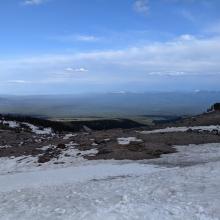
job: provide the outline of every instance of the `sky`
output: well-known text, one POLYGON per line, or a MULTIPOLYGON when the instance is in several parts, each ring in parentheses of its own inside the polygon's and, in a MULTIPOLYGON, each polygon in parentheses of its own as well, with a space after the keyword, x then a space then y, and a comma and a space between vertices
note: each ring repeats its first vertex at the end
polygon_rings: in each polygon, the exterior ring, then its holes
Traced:
POLYGON ((101 92, 118 92, 123 91, 136 92, 159 91, 187 91, 210 90, 220 90, 220 0, 215 0, 0 0, 0 94, 63 94, 101 92))

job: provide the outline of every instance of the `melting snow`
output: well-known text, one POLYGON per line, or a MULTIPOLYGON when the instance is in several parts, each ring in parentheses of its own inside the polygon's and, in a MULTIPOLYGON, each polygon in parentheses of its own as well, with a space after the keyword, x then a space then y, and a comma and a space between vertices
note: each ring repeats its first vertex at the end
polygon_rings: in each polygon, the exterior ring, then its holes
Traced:
MULTIPOLYGON (((36 166, 38 165, 37 161, 39 157, 27 156, 23 156, 10 158, 6 157, 0 157, 0 175, 10 173, 30 171, 43 170, 50 168, 55 168, 68 167, 73 165, 78 166, 83 164, 81 163, 85 163, 88 161, 82 157, 85 156, 92 156, 98 153, 98 150, 94 148, 94 149, 87 150, 83 151, 76 149, 76 145, 78 145, 77 143, 70 142, 70 143, 65 145, 69 148, 63 149, 61 154, 60 154, 58 158, 53 158, 48 162, 41 164, 41 166, 36 166)), ((43 146, 38 149, 40 149, 44 151, 48 150, 50 148, 56 148, 56 146, 52 145, 46 145, 48 146, 43 146)))
MULTIPOLYGON (((184 219, 207 220, 220 220, 220 214, 220 143, 198 145, 176 146, 178 152, 173 154, 165 155, 161 158, 139 162, 127 161, 123 162, 109 161, 88 161, 83 159, 82 155, 93 155, 99 152, 95 149, 83 151, 75 149, 76 143, 70 142, 59 158, 37 167, 37 157, 28 156, 5 158, 0 158, 0 219, 4 220, 9 219, 26 220, 30 219, 37 220, 41 219, 56 220, 76 220, 115 220, 119 219, 128 220, 137 220, 142 219, 153 220, 157 219, 170 220, 184 219), (54 161, 66 163, 62 165, 54 165, 54 161)), ((140 132, 146 134, 165 132, 184 132, 189 129, 209 131, 216 130, 220 131, 220 126, 210 126, 176 127, 140 132)), ((51 127, 41 130, 36 126, 24 122, 35 134, 53 134, 51 127)), ((141 142, 142 140, 133 137, 117 138, 118 143, 124 145, 134 142, 141 142)), ((8 124, 12 129, 21 126, 15 121, 0 121, 4 124, 8 124)), ((44 151, 52 146, 44 146, 44 151)), ((68 135, 67 139, 73 136, 68 135)), ((1 147, 11 147, 6 145, 1 147)))
POLYGON ((196 220, 220 220, 220 193, 219 189, 220 185, 220 144, 207 144, 203 145, 199 145, 179 146, 179 153, 164 156, 177 161, 181 155, 186 161, 189 157, 193 163, 189 166, 180 167, 176 166, 171 168, 164 167, 147 163, 103 161, 91 161, 87 164, 82 161, 81 166, 77 166, 59 169, 53 169, 4 175, 0 175, 0 219, 12 219, 23 220, 30 219, 37 220, 41 219, 70 220, 74 219, 81 220, 116 220, 120 219, 129 220, 137 220, 141 219, 152 220, 158 219, 169 220, 195 219, 196 220), (199 157, 205 159, 204 163, 200 163, 199 157), (192 153, 187 153, 190 148, 192 153))
POLYGON ((216 130, 220 131, 220 126, 218 125, 212 125, 208 126, 200 126, 184 127, 168 127, 163 129, 159 129, 148 131, 142 131, 139 133, 145 134, 160 133, 177 132, 185 132, 190 129, 195 130, 209 131, 216 130))
POLYGON ((129 142, 142 142, 142 140, 140 139, 135 138, 137 137, 129 137, 125 138, 124 137, 120 138, 117 138, 118 144, 123 145, 127 145, 131 143, 129 142))
POLYGON ((67 134, 62 138, 65 140, 67 140, 71 138, 72 137, 78 136, 76 135, 78 134, 73 134, 69 133, 71 134, 67 134))
POLYGON ((5 125, 7 125, 11 128, 19 128, 22 124, 28 126, 32 131, 34 133, 38 135, 54 135, 54 134, 51 128, 44 128, 40 129, 40 128, 32 124, 24 122, 8 121, 4 120, 0 120, 0 124, 1 123, 5 125))
POLYGON ((15 121, 10 121, 0 120, 0 124, 1 123, 5 125, 7 125, 11 128, 16 128, 20 126, 19 123, 18 123, 15 121))
POLYGON ((3 145, 5 146, 0 146, 0 150, 2 148, 11 148, 13 146, 7 145, 3 145))
POLYGON ((29 123, 21 123, 27 126, 31 129, 33 133, 40 135, 53 135, 53 132, 51 128, 45 128, 41 129, 38 127, 29 123))

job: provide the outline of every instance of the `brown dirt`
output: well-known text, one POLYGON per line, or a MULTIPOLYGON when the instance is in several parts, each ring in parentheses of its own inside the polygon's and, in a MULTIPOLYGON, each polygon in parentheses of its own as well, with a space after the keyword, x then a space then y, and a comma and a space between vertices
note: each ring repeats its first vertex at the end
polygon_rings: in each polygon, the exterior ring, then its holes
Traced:
MULTIPOLYGON (((47 162, 53 158, 57 158, 62 152, 66 150, 66 144, 71 142, 79 144, 75 147, 81 150, 87 150, 97 148, 99 152, 96 156, 85 157, 90 160, 103 159, 114 159, 119 160, 128 159, 135 160, 150 159, 159 157, 163 154, 172 153, 176 151, 173 145, 203 144, 206 143, 220 143, 220 135, 211 133, 200 133, 196 131, 186 132, 159 133, 153 134, 142 134, 133 129, 117 129, 98 131, 92 131, 88 133, 83 132, 79 132, 78 135, 67 140, 63 140, 64 133, 53 137, 45 136, 43 137, 35 135, 29 132, 23 131, 17 132, 16 130, 8 129, 2 129, 0 132, 0 157, 9 157, 13 156, 15 157, 32 155, 33 156, 38 156, 39 160, 39 163, 47 162), (142 142, 132 142, 127 145, 119 145, 116 139, 122 137, 135 137, 144 141, 142 142), (42 150, 41 147, 50 145, 54 145, 56 147, 51 147, 47 150, 42 150), (10 146, 12 147, 1 147, 6 145, 10 146), (38 142, 40 138, 42 142, 38 142)), ((174 124, 168 124, 161 126, 186 126, 205 125, 220 124, 220 111, 202 115, 193 118, 183 119, 182 122, 178 122, 174 124)))

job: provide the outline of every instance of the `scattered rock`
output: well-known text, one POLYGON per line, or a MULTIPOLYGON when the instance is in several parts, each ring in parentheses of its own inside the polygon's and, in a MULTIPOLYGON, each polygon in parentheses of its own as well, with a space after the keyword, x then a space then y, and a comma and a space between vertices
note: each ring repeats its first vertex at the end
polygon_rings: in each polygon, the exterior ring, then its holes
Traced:
POLYGON ((65 149, 66 147, 66 145, 62 143, 59 143, 57 146, 57 148, 61 149, 65 149))
POLYGON ((54 164, 64 164, 66 163, 62 161, 60 162, 54 162, 54 164))
POLYGON ((130 143, 127 147, 128 150, 131 151, 136 152, 140 152, 145 150, 144 145, 145 144, 139 143, 130 143))
POLYGON ((52 158, 48 155, 44 155, 46 154, 39 156, 38 159, 38 163, 45 163, 50 161, 51 159, 52 158))
POLYGON ((112 152, 112 150, 108 149, 107 149, 103 148, 105 149, 100 149, 98 153, 98 155, 103 154, 108 154, 112 152))
POLYGON ((219 131, 217 129, 213 129, 211 132, 212 134, 217 135, 219 134, 219 131))

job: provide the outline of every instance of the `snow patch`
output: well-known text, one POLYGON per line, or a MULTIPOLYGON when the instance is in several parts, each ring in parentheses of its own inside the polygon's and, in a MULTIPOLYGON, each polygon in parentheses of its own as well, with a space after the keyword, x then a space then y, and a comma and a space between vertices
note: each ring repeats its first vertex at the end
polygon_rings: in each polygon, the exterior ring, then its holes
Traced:
POLYGON ((141 131, 138 133, 145 134, 161 133, 178 132, 185 132, 190 129, 193 130, 209 131, 210 132, 214 130, 218 130, 220 133, 220 125, 211 125, 209 126, 199 126, 183 127, 168 127, 163 129, 159 129, 148 131, 141 131))
POLYGON ((0 123, 4 124, 2 125, 7 125, 11 128, 16 128, 20 127, 20 124, 15 121, 12 121, 0 120, 0 123))
MULTIPOLYGON (((32 220, 45 219, 59 219, 100 220, 105 219, 109 220, 116 219, 136 220, 141 219, 155 220, 156 219, 171 220, 184 219, 207 220, 220 220, 220 193, 219 189, 220 177, 220 160, 200 164, 195 164, 189 167, 180 167, 168 168, 134 162, 125 163, 119 162, 117 164, 99 161, 94 161, 90 164, 74 167, 25 173, 19 173, 11 175, 0 175, 0 211, 2 219, 32 220)), ((220 155, 220 144, 197 145, 181 146, 182 154, 186 153, 187 148, 194 148, 197 153, 201 150, 201 154, 198 154, 198 157, 207 155, 209 159, 213 157, 216 146, 215 154, 220 155)), ((168 156, 176 158, 178 153, 168 156)))
POLYGON ((201 164, 218 161, 220 160, 220 143, 210 143, 206 144, 202 144, 196 145, 197 144, 183 145, 184 146, 178 145, 174 146, 177 150, 177 152, 172 154, 167 154, 161 155, 161 158, 157 159, 148 160, 147 163, 162 164, 160 165, 171 166, 180 166, 178 167, 192 166, 197 164, 201 164))
POLYGON ((78 136, 76 135, 78 134, 74 134, 70 133, 71 134, 67 134, 62 138, 65 140, 67 140, 71 138, 72 137, 78 136))
POLYGON ((5 146, 0 146, 0 149, 7 148, 11 148, 13 146, 7 145, 3 145, 5 146))
POLYGON ((2 125, 7 125, 11 128, 18 128, 22 126, 20 125, 25 125, 30 128, 32 132, 38 135, 54 135, 54 134, 51 128, 44 128, 40 129, 40 128, 32 124, 25 122, 8 121, 5 120, 0 120, 0 123, 4 124, 2 125))
POLYGON ((54 134, 51 128, 43 128, 41 129, 38 127, 29 123, 25 123, 27 122, 23 123, 21 123, 29 127, 32 131, 34 133, 38 135, 54 135, 54 134))
MULTIPOLYGON (((12 158, 4 157, 0 157, 0 175, 9 173, 26 172, 49 169, 50 168, 55 169, 63 167, 67 167, 75 165, 76 166, 78 166, 84 164, 88 161, 82 157, 87 156, 93 156, 95 155, 99 152, 96 148, 88 150, 81 151, 81 150, 76 149, 77 143, 71 142, 67 144, 66 143, 67 149, 62 149, 62 153, 60 154, 58 158, 53 158, 49 161, 45 163, 40 164, 40 167, 38 162, 38 156, 32 156, 10 157, 12 158)), ((51 148, 56 148, 56 146, 54 145, 49 145, 40 147, 38 148, 42 150, 46 151, 51 148)))
POLYGON ((118 144, 123 145, 127 145, 131 143, 132 142, 142 142, 142 140, 140 139, 135 138, 137 137, 129 137, 125 138, 124 137, 120 138, 117 138, 118 144))
POLYGON ((119 165, 99 163, 99 164, 74 167, 63 168, 52 170, 35 171, 35 172, 20 173, 8 175, 0 175, 0 192, 4 192, 9 191, 26 188, 33 187, 51 186, 69 183, 76 183, 83 182, 96 179, 102 179, 116 176, 121 175, 138 175, 150 173, 164 169, 162 168, 156 168, 152 165, 143 165, 136 163, 127 164, 119 165))

